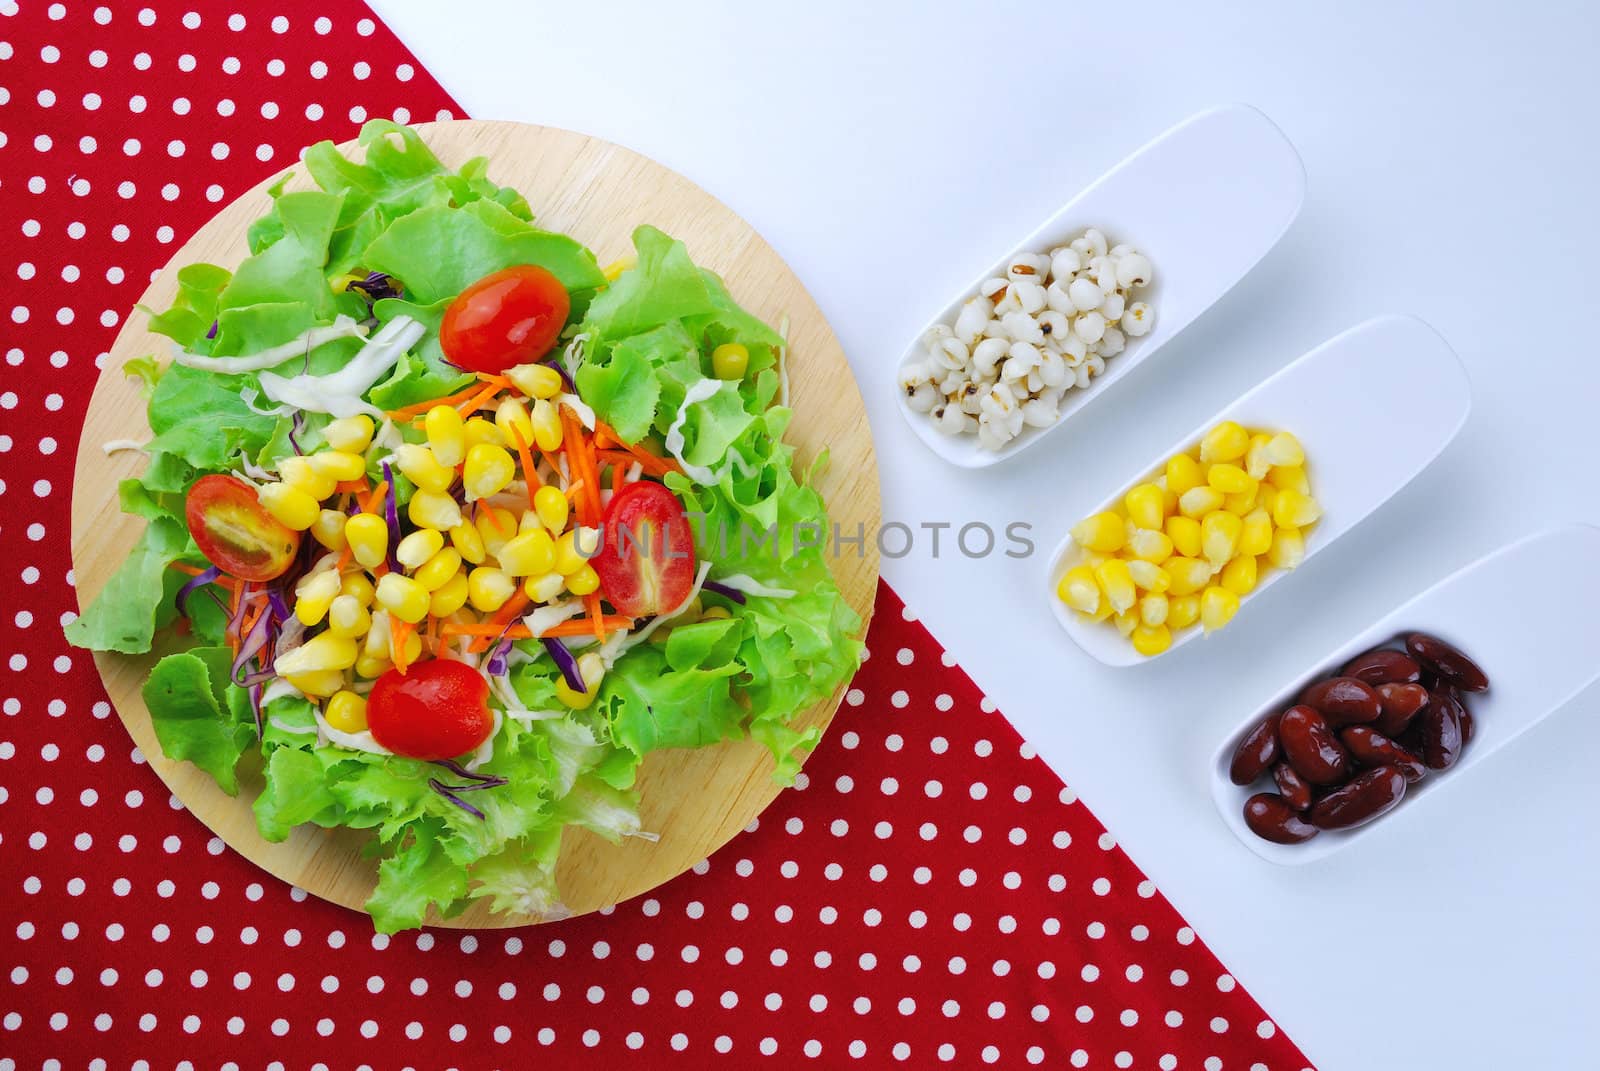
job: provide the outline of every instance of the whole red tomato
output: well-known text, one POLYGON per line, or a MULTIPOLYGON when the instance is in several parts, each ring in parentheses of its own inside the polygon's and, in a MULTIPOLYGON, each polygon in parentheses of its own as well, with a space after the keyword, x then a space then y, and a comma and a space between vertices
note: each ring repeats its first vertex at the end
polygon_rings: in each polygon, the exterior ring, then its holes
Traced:
POLYGON ((369 729, 377 742, 395 754, 425 760, 454 758, 472 752, 487 739, 493 727, 493 716, 488 706, 488 683, 480 673, 460 662, 434 658, 409 667, 405 675, 393 668, 378 678, 368 698, 367 715, 369 729))
POLYGON ((440 344, 448 361, 473 372, 497 373, 514 366, 536 361, 545 356, 554 346, 570 312, 570 297, 561 282, 548 270, 535 265, 521 265, 500 270, 471 284, 447 307, 440 327, 440 344))

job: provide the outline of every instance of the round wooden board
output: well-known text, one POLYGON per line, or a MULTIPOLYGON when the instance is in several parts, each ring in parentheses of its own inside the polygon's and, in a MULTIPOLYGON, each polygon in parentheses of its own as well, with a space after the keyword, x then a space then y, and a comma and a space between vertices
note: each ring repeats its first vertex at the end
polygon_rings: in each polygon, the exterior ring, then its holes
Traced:
MULTIPOLYGON (((875 532, 881 511, 876 464, 863 403, 842 350, 818 307, 774 250, 742 218, 682 176, 623 147, 568 131, 507 122, 465 121, 418 125, 418 131, 449 167, 486 154, 492 177, 525 193, 542 226, 571 234, 588 245, 603 264, 630 251, 632 228, 646 221, 685 241, 696 262, 719 272, 740 304, 773 325, 789 318, 791 402, 797 416, 788 431, 803 467, 823 447, 832 459, 818 485, 843 532, 875 532)), ((694 865, 732 838, 776 796, 771 757, 757 744, 742 740, 708 748, 655 752, 644 761, 639 780, 643 828, 660 834, 656 842, 634 837, 616 846, 582 830, 567 831, 557 872, 564 903, 578 915, 642 894, 694 865)), ((359 911, 377 879, 375 861, 360 857, 367 834, 302 827, 283 843, 267 843, 257 832, 250 807, 262 784, 250 758, 242 765, 240 795, 229 798, 205 772, 163 757, 139 691, 152 664, 168 647, 146 656, 96 655, 110 699, 149 763, 186 807, 234 849, 278 877, 324 898, 359 911)), ((168 351, 167 341, 146 331, 146 316, 132 313, 112 348, 92 398, 78 450, 72 508, 73 558, 80 603, 87 606, 127 555, 144 524, 118 511, 117 483, 143 469, 142 455, 128 451, 106 457, 101 444, 118 439, 146 440, 149 434, 138 388, 119 369, 128 358, 168 351)), ((246 255, 246 226, 267 209, 269 179, 222 210, 175 254, 141 299, 149 308, 167 308, 175 291, 175 268, 198 260, 234 266, 246 255)), ((850 547, 833 560, 834 573, 847 599, 867 621, 871 614, 878 571, 878 553, 870 535, 861 557, 850 547)), ((537 923, 537 918, 493 914, 478 903, 442 926, 501 927, 537 923)), ((843 685, 832 697, 802 714, 799 724, 827 726, 844 692, 843 685)), ((291 189, 309 184, 298 174, 291 189)))

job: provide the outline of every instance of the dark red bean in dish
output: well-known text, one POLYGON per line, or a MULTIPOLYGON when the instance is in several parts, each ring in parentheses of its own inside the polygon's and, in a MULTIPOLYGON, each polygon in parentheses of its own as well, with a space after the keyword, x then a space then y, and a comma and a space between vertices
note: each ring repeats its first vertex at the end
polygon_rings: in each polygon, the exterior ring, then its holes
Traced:
POLYGON ((1321 829, 1346 829, 1365 823, 1387 812, 1399 803, 1405 794, 1407 779, 1397 767, 1380 765, 1359 775, 1347 784, 1323 797, 1312 807, 1309 818, 1312 824, 1321 829))
POLYGON ((1330 724, 1336 726, 1376 721, 1382 712, 1381 699, 1371 685, 1352 677, 1335 677, 1313 683, 1302 692, 1299 701, 1323 714, 1330 724))
POLYGON ((1279 717, 1279 741, 1286 759, 1298 774, 1313 785, 1326 786, 1342 783, 1348 778, 1353 768, 1349 757, 1337 740, 1326 718, 1314 708, 1297 704, 1279 717))
POLYGON ((1471 712, 1464 703, 1460 703, 1458 720, 1461 728, 1461 744, 1463 749, 1470 744, 1475 734, 1475 719, 1471 712))
POLYGON ((1273 777, 1280 794, 1288 806, 1297 811, 1303 812, 1310 808, 1313 801, 1312 787, 1285 761, 1279 761, 1273 769, 1273 777))
POLYGON ((1256 835, 1271 842, 1283 844, 1294 844, 1304 842, 1320 832, 1317 827, 1309 823, 1280 797, 1272 793, 1264 792, 1251 796, 1244 806, 1244 816, 1246 824, 1256 835))
POLYGON ((1443 770, 1453 766, 1460 756, 1463 736, 1460 717, 1462 709, 1452 690, 1442 687, 1430 693, 1430 704, 1420 718, 1422 755, 1424 761, 1430 769, 1443 770))
POLYGON ((1421 780, 1427 771, 1423 761, 1371 726, 1359 725, 1346 727, 1339 734, 1339 738, 1354 760, 1364 767, 1393 766, 1401 770, 1409 784, 1421 780))
POLYGON ((1373 726, 1385 735, 1394 738, 1403 733, 1417 713, 1426 707, 1429 700, 1429 692, 1419 683, 1384 683, 1376 686, 1383 712, 1373 726))
POLYGON ((1258 779, 1277 761, 1280 751, 1278 735, 1278 717, 1275 715, 1267 718, 1246 734, 1236 750, 1230 766, 1230 778, 1235 785, 1246 786, 1258 779))
POLYGON ((1417 632, 1406 636, 1405 643, 1407 651, 1425 667, 1431 669, 1441 677, 1463 691, 1470 692, 1481 692, 1488 689, 1489 681, 1483 670, 1471 659, 1455 647, 1429 634, 1417 632))
POLYGON ((1378 648, 1359 656, 1346 665, 1341 672, 1340 676, 1353 677, 1375 687, 1386 683, 1414 683, 1421 678, 1421 666, 1405 652, 1389 648, 1378 648))

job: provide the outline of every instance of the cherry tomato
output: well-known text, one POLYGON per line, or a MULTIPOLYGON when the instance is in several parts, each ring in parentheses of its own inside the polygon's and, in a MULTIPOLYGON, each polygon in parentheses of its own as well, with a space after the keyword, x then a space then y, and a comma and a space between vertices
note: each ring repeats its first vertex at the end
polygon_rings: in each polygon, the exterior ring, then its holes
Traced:
POLYGON ((379 677, 368 697, 367 716, 369 728, 377 742, 395 754, 425 760, 453 758, 473 751, 487 739, 493 729, 493 716, 488 705, 488 683, 480 673, 462 663, 446 659, 433 659, 410 666, 404 675, 392 668, 379 677))
POLYGON ((524 264, 495 272, 470 285, 447 307, 440 327, 440 342, 446 357, 454 364, 471 371, 497 373, 515 365, 537 361, 552 349, 571 309, 569 295, 558 279, 545 268, 524 264))
POLYGON ((600 578, 603 595, 619 613, 636 617, 672 610, 684 602, 692 588, 696 571, 695 551, 690 522, 677 496, 659 483, 642 480, 628 485, 612 497, 603 516, 604 543, 590 563, 600 578))
POLYGON ((285 526, 266 511, 252 486, 233 476, 213 474, 202 477, 191 486, 186 496, 185 513, 188 528, 202 554, 221 571, 242 580, 258 582, 274 579, 289 569, 300 546, 301 534, 285 526))

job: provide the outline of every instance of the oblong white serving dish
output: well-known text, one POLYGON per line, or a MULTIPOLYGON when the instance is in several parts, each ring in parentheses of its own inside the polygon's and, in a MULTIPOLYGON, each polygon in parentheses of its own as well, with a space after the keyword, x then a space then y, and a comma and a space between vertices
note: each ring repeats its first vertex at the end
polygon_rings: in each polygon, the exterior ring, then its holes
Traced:
MULTIPOLYGON (((1312 493, 1323 507, 1323 516, 1306 534, 1306 561, 1365 518, 1424 470, 1456 435, 1471 410, 1471 395, 1466 373, 1454 351, 1432 327, 1416 317, 1388 315, 1355 326, 1298 358, 1162 453, 1089 512, 1113 509, 1133 485, 1162 476, 1168 457, 1195 447, 1206 432, 1220 422, 1231 419, 1250 429, 1292 432, 1304 446, 1312 493)), ((1046 590, 1055 619, 1081 649, 1106 665, 1124 666, 1153 660, 1139 655, 1111 621, 1093 622, 1067 607, 1054 593, 1060 576, 1080 560, 1081 552, 1069 534, 1050 559, 1046 590)), ((1265 572, 1257 588, 1241 601, 1240 613, 1292 572, 1274 569, 1265 572)), ((1174 635, 1170 653, 1202 633, 1197 625, 1174 635)))
POLYGON ((1154 269, 1153 285, 1136 293, 1155 308, 1155 327, 1144 337, 1130 340, 1124 352, 1106 361, 1106 371, 1085 390, 1069 391, 1062 401, 1059 421, 1047 428, 1029 428, 997 452, 980 447, 975 435, 949 436, 938 431, 928 415, 911 410, 903 391, 896 390, 901 411, 918 437, 939 456, 960 467, 983 468, 1016 455, 1044 438, 1150 356, 1238 283, 1280 239, 1299 212, 1305 193, 1305 168, 1292 144, 1269 118, 1248 105, 1231 105, 1196 114, 1148 143, 1075 197, 960 292, 912 341, 897 368, 923 356, 922 336, 936 323, 949 323, 986 278, 1004 274, 1011 257, 1022 252, 1047 252, 1095 226, 1114 243, 1130 243, 1150 258, 1154 269))
POLYGON ((1223 820, 1247 847, 1268 861, 1291 866, 1323 858, 1377 828, 1405 827, 1424 798, 1465 777, 1468 771, 1557 710, 1600 678, 1600 617, 1591 611, 1600 601, 1600 529, 1574 524, 1528 536, 1468 565, 1397 608, 1337 650, 1293 678, 1224 740, 1211 762, 1211 793, 1223 820), (1228 774, 1232 756, 1244 734, 1270 714, 1286 709, 1307 683, 1334 673, 1353 657, 1413 631, 1429 632, 1457 646, 1482 667, 1492 683, 1489 691, 1464 697, 1476 725, 1474 737, 1453 769, 1430 772, 1410 787, 1395 810, 1353 830, 1325 831, 1299 845, 1280 845, 1256 837, 1243 822, 1243 804, 1254 792, 1274 790, 1267 783, 1246 789, 1232 784, 1228 774))

